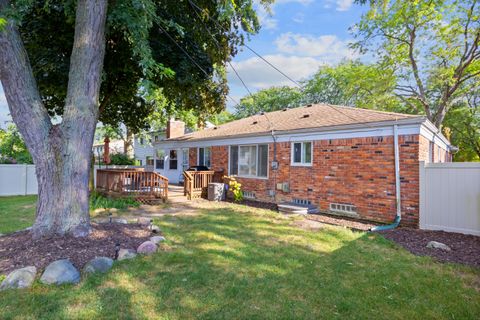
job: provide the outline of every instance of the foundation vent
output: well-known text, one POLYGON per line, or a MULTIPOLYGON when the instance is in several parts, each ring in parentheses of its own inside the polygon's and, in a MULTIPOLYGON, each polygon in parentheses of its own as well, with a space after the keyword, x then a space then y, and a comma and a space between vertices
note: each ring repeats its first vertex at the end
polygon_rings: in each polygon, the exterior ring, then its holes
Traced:
POLYGON ((243 191, 243 194, 244 198, 249 199, 255 199, 255 193, 250 191, 243 191))
POLYGON ((338 213, 352 214, 356 214, 356 207, 353 205, 348 204, 330 203, 330 211, 338 213))

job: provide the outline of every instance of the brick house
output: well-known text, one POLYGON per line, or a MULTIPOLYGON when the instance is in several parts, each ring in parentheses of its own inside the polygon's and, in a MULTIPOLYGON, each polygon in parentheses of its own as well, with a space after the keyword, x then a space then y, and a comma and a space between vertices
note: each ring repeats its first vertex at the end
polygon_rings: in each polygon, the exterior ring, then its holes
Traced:
MULTIPOLYGON (((396 215, 396 187, 399 189, 403 225, 418 226, 419 198, 419 161, 434 162, 444 162, 451 161, 452 146, 436 127, 425 117, 347 107, 319 104, 261 114, 188 134, 175 130, 167 134, 170 138, 154 146, 166 156, 162 161, 164 171, 169 163, 180 172, 187 166, 205 165, 216 171, 223 171, 227 175, 233 175, 241 182, 245 197, 259 201, 280 203, 286 201, 304 204, 313 204, 322 212, 342 215, 385 223, 392 221, 396 215), (398 180, 396 176, 396 164, 399 170, 398 180), (395 153, 395 139, 399 148, 395 153), (169 159, 168 155, 173 155, 176 159, 169 159)), ((174 129, 181 125, 176 121, 168 126, 174 129)))

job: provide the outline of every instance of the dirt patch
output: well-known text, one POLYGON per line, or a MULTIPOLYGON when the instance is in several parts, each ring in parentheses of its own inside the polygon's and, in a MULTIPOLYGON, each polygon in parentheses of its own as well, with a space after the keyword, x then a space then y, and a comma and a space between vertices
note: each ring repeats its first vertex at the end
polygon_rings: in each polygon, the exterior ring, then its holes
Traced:
POLYGON ((234 202, 233 199, 228 198, 224 201, 231 203, 233 203, 241 205, 263 209, 272 210, 277 212, 278 208, 277 204, 258 201, 249 200, 245 199, 240 202, 234 202))
POLYGON ((468 265, 476 267, 480 267, 480 237, 471 235, 467 235, 456 233, 452 233, 441 231, 433 231, 404 228, 398 228, 393 230, 379 232, 386 238, 391 240, 397 243, 415 255, 427 256, 431 256, 442 262, 450 262, 468 265), (443 243, 450 247, 452 251, 445 251, 440 249, 426 248, 429 241, 435 241, 443 243))
POLYGON ((39 271, 43 270, 47 265, 56 260, 68 258, 79 270, 90 260, 97 256, 115 257, 115 246, 118 242, 121 248, 126 248, 135 249, 143 242, 149 239, 151 234, 147 227, 137 224, 132 224, 104 223, 100 224, 92 223, 92 233, 86 238, 79 239, 68 236, 47 238, 39 240, 33 240, 29 231, 24 231, 0 237, 0 274, 6 274, 15 269, 35 265, 39 271))
POLYGON ((308 214, 306 219, 315 221, 327 224, 346 227, 355 230, 363 231, 367 231, 371 228, 375 226, 375 224, 367 222, 364 222, 352 219, 321 214, 308 214))

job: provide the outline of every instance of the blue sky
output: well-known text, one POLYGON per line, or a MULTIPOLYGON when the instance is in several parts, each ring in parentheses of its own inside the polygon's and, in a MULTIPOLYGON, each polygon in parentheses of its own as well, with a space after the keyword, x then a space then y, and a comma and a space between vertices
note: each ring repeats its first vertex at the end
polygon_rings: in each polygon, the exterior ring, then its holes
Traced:
MULTIPOLYGON (((260 7, 258 11, 262 26, 261 31, 248 42, 251 47, 295 80, 301 80, 309 77, 321 66, 327 64, 334 64, 345 58, 355 58, 355 53, 348 49, 348 42, 353 39, 348 29, 359 20, 366 8, 353 4, 353 0, 277 0, 271 9, 272 16, 260 7)), ((293 84, 245 48, 233 60, 233 65, 252 92, 275 85, 291 85, 293 84)), ((230 71, 228 77, 230 88, 230 96, 237 101, 247 93, 236 76, 230 71)), ((6 100, 0 85, 0 126, 5 128, 5 121, 10 120, 6 100)), ((233 102, 229 101, 228 106, 232 108, 233 102)))

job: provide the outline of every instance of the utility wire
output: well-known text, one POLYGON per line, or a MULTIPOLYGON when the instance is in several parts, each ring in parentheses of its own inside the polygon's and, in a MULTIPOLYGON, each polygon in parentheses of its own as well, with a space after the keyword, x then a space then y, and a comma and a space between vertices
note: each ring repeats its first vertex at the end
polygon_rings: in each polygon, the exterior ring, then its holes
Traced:
MULTIPOLYGON (((174 42, 174 43, 194 64, 196 66, 208 77, 210 77, 210 76, 195 60, 176 40, 158 23, 158 26, 172 42, 174 42)), ((238 107, 239 105, 239 103, 229 95, 226 96, 231 99, 238 107)))
MULTIPOLYGON (((244 46, 266 63, 271 67, 281 74, 301 89, 303 90, 303 86, 299 83, 290 77, 258 53, 247 44, 245 43, 242 45, 244 46)), ((207 14, 208 18, 222 30, 225 30, 225 28, 219 24, 216 20, 211 17, 207 11, 206 15, 207 14)), ((196 4, 191 0, 188 0, 190 4, 196 8, 201 11, 205 11, 203 9, 196 4)))
MULTIPOLYGON (((254 50, 251 47, 244 43, 243 45, 251 51, 256 55, 262 60, 281 74, 301 89, 301 91, 304 91, 304 87, 301 84, 294 80, 283 72, 254 50)), ((206 12, 207 17, 216 25, 222 30, 226 31, 226 29, 218 23, 218 21, 214 19, 203 9, 193 2, 193 0, 187 0, 191 5, 196 8, 201 12, 206 12)), ((343 112, 337 108, 325 102, 324 104, 346 117, 357 122, 357 119, 343 112)), ((363 123, 368 126, 368 127, 373 127, 367 123, 363 123)), ((249 93, 253 96, 250 91, 245 85, 249 93)), ((212 34, 207 29, 210 35, 212 34)), ((244 83, 242 79, 242 83, 244 83)))
MULTIPOLYGON (((189 2, 192 7, 194 12, 201 22, 203 26, 203 27, 214 41, 215 44, 218 49, 221 50, 221 47, 218 41, 215 37, 211 32, 204 22, 197 9, 201 10, 200 9, 194 5, 190 0, 189 2)), ((234 72, 237 77, 240 81, 250 96, 255 100, 254 96, 247 86, 243 79, 241 78, 239 74, 230 61, 227 61, 227 62, 234 72)), ((210 19, 210 16, 207 17, 210 19)))

